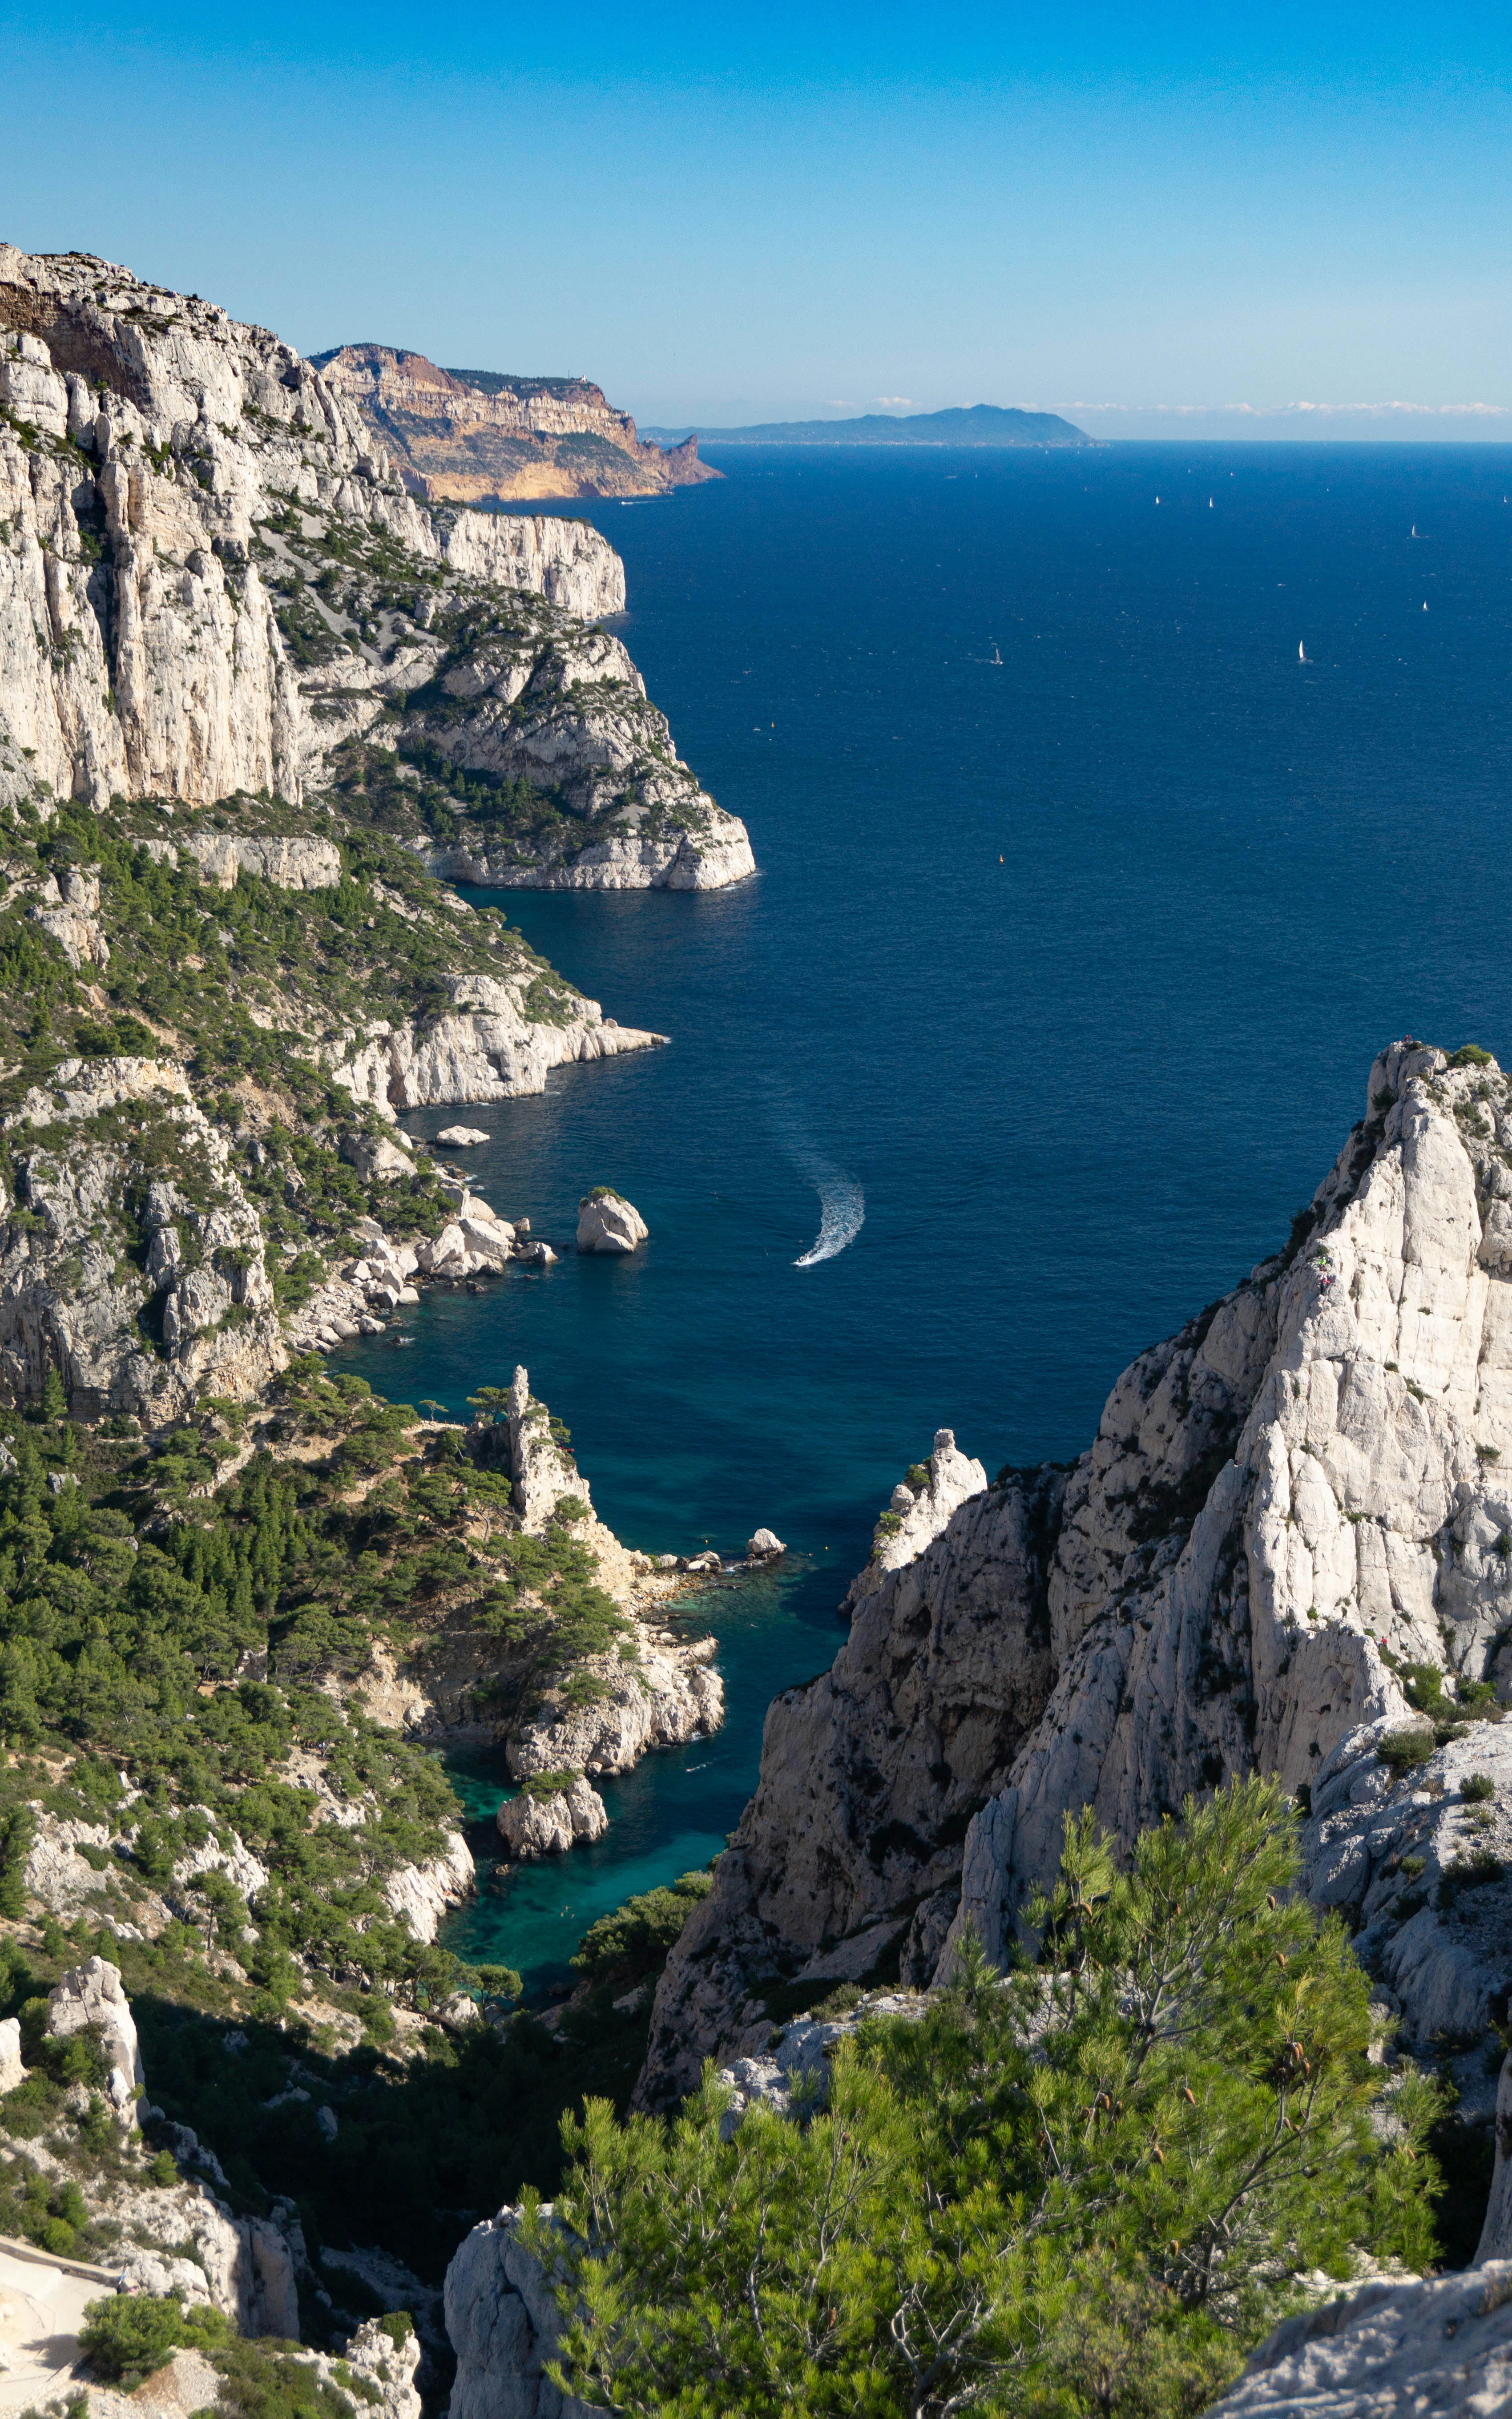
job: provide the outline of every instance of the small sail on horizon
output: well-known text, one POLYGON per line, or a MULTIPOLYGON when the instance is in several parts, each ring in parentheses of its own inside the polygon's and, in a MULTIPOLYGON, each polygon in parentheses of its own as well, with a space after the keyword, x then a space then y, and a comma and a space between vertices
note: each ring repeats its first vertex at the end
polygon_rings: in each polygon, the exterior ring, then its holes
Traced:
POLYGON ((1304 647, 1304 642, 1299 642, 1299 662, 1305 664, 1308 660, 1305 655, 1304 647))

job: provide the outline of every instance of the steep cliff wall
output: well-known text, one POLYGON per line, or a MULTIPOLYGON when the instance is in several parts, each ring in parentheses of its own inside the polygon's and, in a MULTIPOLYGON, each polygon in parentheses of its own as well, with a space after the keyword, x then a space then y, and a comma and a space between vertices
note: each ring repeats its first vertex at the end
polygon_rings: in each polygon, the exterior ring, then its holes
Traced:
POLYGON ((1427 2040, 1446 2017, 1473 2031, 1501 2011, 1512 1891, 1499 1866, 1465 1886, 1457 1770, 1489 1761, 1494 1740, 1495 1682, 1512 1678, 1512 1086, 1482 1054, 1445 1055, 1404 1041, 1370 1070, 1365 1112, 1283 1256, 1125 1372, 1111 1394, 1093 1447, 1068 1471, 1009 1471, 951 1512, 916 1561, 866 1574, 850 1635, 826 1678, 777 1700, 768 1718, 758 1792, 669 1964, 658 1995, 642 2095, 656 2102, 688 2087, 703 2055, 759 2044, 767 1994, 847 1952, 857 1978, 894 1942, 909 1980, 928 1980, 966 1922, 1002 1955, 1028 1891, 1055 1871, 1065 1812, 1087 1804, 1124 1844, 1193 1792, 1257 1767, 1313 1798, 1304 1847, 1319 1896, 1376 1926, 1369 1947, 1401 2002, 1410 2034, 1427 2040), (1374 1751, 1394 1729, 1437 1725, 1449 1768, 1405 1776, 1374 1751), (1427 1906, 1411 1887, 1428 1832, 1458 1878, 1427 1906))
POLYGON ((26 798, 171 797, 200 806, 239 792, 270 792, 294 804, 329 788, 355 745, 379 758, 424 750, 487 776, 508 769, 509 860, 517 879, 532 862, 527 835, 549 825, 548 878, 618 853, 618 881, 663 881, 687 838, 702 887, 751 871, 744 831, 699 790, 616 640, 612 665, 583 658, 583 624, 625 609, 624 567, 602 537, 581 521, 437 510, 408 494, 347 394, 272 335, 85 255, 31 256, 0 245, 0 807, 26 798), (634 841, 671 838, 667 862, 642 861, 634 841), (489 731, 489 704, 510 716, 511 747, 489 731))
POLYGON ((633 418, 609 407, 601 389, 587 379, 533 379, 445 370, 416 352, 377 345, 350 345, 316 356, 315 366, 351 400, 374 437, 394 461, 411 492, 432 500, 471 503, 567 497, 652 495, 721 475, 698 460, 696 437, 669 450, 639 440, 633 418))

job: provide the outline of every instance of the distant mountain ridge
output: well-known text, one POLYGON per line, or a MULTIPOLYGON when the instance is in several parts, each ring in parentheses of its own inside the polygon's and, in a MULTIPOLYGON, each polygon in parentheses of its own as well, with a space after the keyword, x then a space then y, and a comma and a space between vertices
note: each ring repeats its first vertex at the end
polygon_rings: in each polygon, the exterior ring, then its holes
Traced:
POLYGON ((904 416, 875 412, 848 419, 788 422, 732 427, 646 428, 642 435, 662 445, 680 443, 695 434, 707 442, 788 444, 915 444, 993 447, 1088 445, 1097 441, 1057 414, 981 404, 904 416))

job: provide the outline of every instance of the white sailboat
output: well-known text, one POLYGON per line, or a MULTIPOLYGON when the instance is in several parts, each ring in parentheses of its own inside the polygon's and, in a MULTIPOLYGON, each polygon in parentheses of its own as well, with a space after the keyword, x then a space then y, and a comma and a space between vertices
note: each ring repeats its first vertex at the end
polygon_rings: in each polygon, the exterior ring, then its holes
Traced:
POLYGON ((1305 655, 1304 642, 1299 642, 1299 663, 1306 664, 1308 660, 1305 655))

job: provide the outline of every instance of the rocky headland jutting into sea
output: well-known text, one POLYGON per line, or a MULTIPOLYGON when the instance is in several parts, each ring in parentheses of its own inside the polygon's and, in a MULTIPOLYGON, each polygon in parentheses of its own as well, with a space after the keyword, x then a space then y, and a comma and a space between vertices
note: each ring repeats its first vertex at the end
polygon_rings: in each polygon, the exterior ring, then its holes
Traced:
POLYGON ((477 882, 530 886, 699 888, 737 879, 753 870, 744 827, 716 806, 682 763, 621 642, 599 625, 625 607, 624 566, 585 523, 426 508, 407 492, 347 393, 269 333, 83 254, 36 258, 0 246, 0 396, 6 437, 0 560, 0 793, 8 801, 52 794, 108 810, 115 796, 200 809, 248 793, 277 799, 284 831, 323 830, 330 813, 375 828, 477 882))
MULTIPOLYGON (((1091 1450, 1070 1467, 986 1473, 944 1429, 882 1514, 834 1670, 771 1708, 757 1793, 715 1872, 643 1896, 584 1937, 579 1993, 548 2025, 517 2011, 517 1977, 458 1964, 437 1936, 475 1873, 439 1746, 491 1742, 520 1786, 499 1827, 515 1856, 562 1853, 602 1828, 596 1780, 721 1718, 709 1642, 679 1632, 670 1600, 706 1558, 630 1555, 597 1518, 566 1431, 517 1369, 460 1424, 378 1399, 319 1355, 391 1317, 422 1284, 481 1283, 534 1252, 524 1225, 394 1132, 399 1111, 538 1093, 554 1067, 656 1045, 580 996, 493 911, 471 914, 439 874, 510 886, 705 888, 752 870, 746 832, 698 787, 606 620, 625 604, 618 559, 582 524, 439 509, 408 493, 342 391, 269 335, 85 255, 0 254, 0 2234, 118 2264, 171 2328, 186 2302, 258 2333, 348 2348, 316 2381, 416 2419, 414 2334, 374 2306, 415 2314, 433 2392, 445 2377, 441 2267, 461 2415, 545 2411, 555 2307, 512 2222, 471 2221, 560 2164, 555 2118, 587 2090, 667 2107, 718 2059, 746 2107, 793 2111, 860 2020, 833 1992, 924 2020, 978 1945, 1005 1964, 1059 1857, 1064 1816, 1089 1805, 1123 1856, 1170 1810, 1253 1770, 1276 1775, 1304 1809, 1304 1881, 1316 1905, 1340 1910, 1400 2042, 1453 2074, 1466 2165, 1496 2143, 1482 2255, 1512 2251, 1512 2077, 1491 2104, 1512 1955, 1503 1690, 1512 1572, 1511 1091, 1485 1052, 1394 1044, 1370 1071, 1365 1116, 1283 1251, 1119 1380, 1091 1450)), ((610 1186, 584 1194, 579 1248, 635 1250, 644 1224, 610 1186)), ((183 2410, 222 2396, 213 2328, 179 2350, 183 2410)))
POLYGON ((609 405, 601 389, 587 379, 522 377, 440 367, 415 352, 373 344, 346 345, 314 359, 329 384, 344 391, 412 493, 433 501, 477 503, 572 497, 656 495, 721 475, 699 459, 696 436, 667 448, 640 440, 633 419, 609 405))

